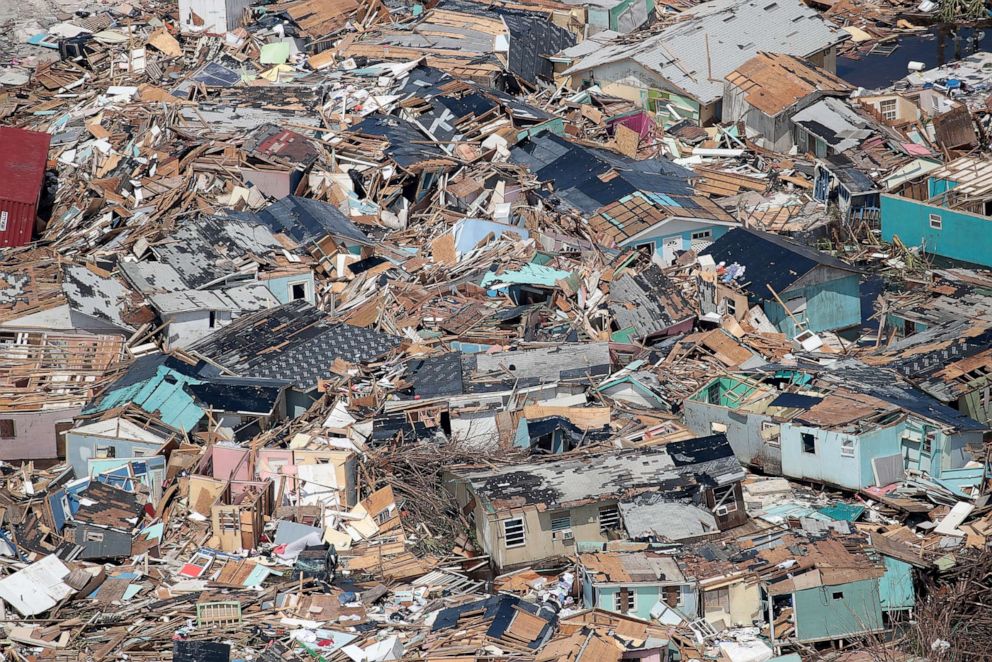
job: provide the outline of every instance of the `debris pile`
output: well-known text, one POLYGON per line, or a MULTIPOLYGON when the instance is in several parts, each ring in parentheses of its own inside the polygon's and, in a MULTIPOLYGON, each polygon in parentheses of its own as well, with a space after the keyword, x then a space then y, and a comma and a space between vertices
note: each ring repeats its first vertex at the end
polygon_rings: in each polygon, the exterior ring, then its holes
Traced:
POLYGON ((913 7, 887 3, 722 0, 599 4, 452 0, 425 4, 367 0, 29 2, 0 7, 0 453, 0 641, 9 660, 235 660, 656 660, 977 659, 989 625, 982 611, 988 563, 992 350, 992 255, 984 226, 991 210, 988 52, 919 68, 887 88, 867 90, 837 74, 837 56, 878 58, 913 7))

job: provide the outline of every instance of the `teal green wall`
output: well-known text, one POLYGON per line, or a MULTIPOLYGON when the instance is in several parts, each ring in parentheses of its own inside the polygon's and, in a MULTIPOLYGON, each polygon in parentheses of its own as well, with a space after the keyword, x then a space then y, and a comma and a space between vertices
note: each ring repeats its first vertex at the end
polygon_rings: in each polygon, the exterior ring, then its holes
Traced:
POLYGON ((796 637, 800 642, 843 638, 882 629, 882 616, 878 580, 870 579, 834 586, 824 586, 798 591, 794 595, 794 602, 796 625, 796 637), (843 597, 833 598, 836 593, 841 593, 843 597))
POLYGON ((883 556, 885 568, 885 573, 879 581, 880 603, 883 611, 891 611, 912 609, 915 604, 915 596, 912 573, 913 566, 903 561, 883 556))
POLYGON ((949 258, 992 267, 992 218, 980 215, 957 211, 897 196, 883 195, 881 202, 881 227, 883 240, 891 242, 896 235, 908 247, 924 246, 927 252, 949 258), (942 221, 942 228, 938 230, 930 227, 928 218, 931 213, 940 214, 942 221))
MULTIPOLYGON (((627 588, 635 594, 635 610, 628 614, 642 619, 651 620, 650 614, 652 609, 659 601, 663 594, 662 585, 633 586, 627 588)), ((583 590, 584 607, 592 607, 595 598, 595 606, 607 611, 616 613, 615 604, 616 597, 621 587, 605 586, 598 587, 593 591, 594 599, 584 585, 583 590)), ((681 602, 678 609, 689 615, 695 615, 698 610, 698 598, 694 589, 688 585, 681 585, 681 602)))
MULTIPOLYGON (((856 273, 849 276, 792 290, 779 295, 786 300, 803 295, 807 301, 806 310, 795 317, 805 322, 808 330, 816 332, 842 329, 858 325, 861 321, 860 286, 860 277, 856 273)), ((763 308, 768 319, 783 333, 791 338, 799 333, 792 318, 778 302, 772 298, 764 301, 763 308)), ((758 293, 762 299, 771 293, 758 293)))

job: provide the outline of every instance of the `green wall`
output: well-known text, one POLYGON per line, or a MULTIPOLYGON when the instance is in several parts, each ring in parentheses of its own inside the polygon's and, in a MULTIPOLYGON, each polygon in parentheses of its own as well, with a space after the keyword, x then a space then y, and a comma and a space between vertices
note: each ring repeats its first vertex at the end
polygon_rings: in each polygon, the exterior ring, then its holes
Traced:
POLYGON ((794 595, 796 626, 796 636, 799 641, 813 641, 844 638, 882 629, 882 615, 878 579, 868 579, 835 586, 824 586, 798 591, 794 595))

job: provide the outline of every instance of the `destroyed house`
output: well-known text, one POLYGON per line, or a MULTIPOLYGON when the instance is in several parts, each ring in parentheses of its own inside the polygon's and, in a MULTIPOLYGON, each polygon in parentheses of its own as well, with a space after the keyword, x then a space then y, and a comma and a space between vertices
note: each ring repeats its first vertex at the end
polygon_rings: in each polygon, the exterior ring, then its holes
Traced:
POLYGON ((297 301, 274 308, 243 316, 223 328, 190 346, 188 351, 240 377, 270 380, 282 380, 290 384, 287 394, 287 413, 293 417, 306 410, 317 396, 321 380, 332 376, 331 366, 339 359, 349 363, 364 363, 379 359, 399 347, 399 339, 380 332, 327 319, 324 313, 303 301, 297 301))
POLYGON ((818 375, 786 370, 715 378, 684 402, 686 423, 695 434, 714 432, 726 434, 741 462, 790 478, 828 484, 855 491, 873 486, 883 487, 901 480, 909 473, 925 475, 964 497, 981 480, 982 470, 968 467, 984 433, 984 426, 902 383, 896 373, 849 362, 832 374, 829 370, 818 375))
POLYGON ((846 96, 853 90, 852 86, 831 73, 792 55, 763 52, 758 54, 727 75, 723 93, 722 118, 724 122, 743 122, 748 136, 753 138, 766 148, 778 152, 787 152, 794 146, 792 115, 825 96, 846 96))
POLYGON ((166 354, 150 354, 137 359, 122 376, 109 385, 82 410, 83 415, 99 414, 132 404, 167 426, 188 433, 200 431, 220 432, 229 438, 245 428, 257 432, 286 417, 288 380, 208 374, 213 371, 166 354))
POLYGON ((100 388, 108 383, 110 374, 123 360, 123 339, 117 335, 0 330, 0 461, 33 460, 39 463, 66 458, 66 434, 88 399, 100 388))
POLYGON ((158 314, 163 326, 164 350, 180 349, 224 326, 240 315, 273 307, 281 303, 263 283, 247 283, 209 290, 190 290, 170 292, 150 295, 148 301, 158 314))
POLYGON ((801 643, 812 643, 856 638, 885 630, 880 585, 886 569, 881 561, 875 561, 860 548, 849 546, 844 540, 834 537, 818 540, 792 535, 776 541, 775 546, 758 551, 757 559, 766 603, 770 603, 771 637, 790 637, 801 643))
POLYGON ((959 319, 937 324, 894 342, 876 353, 862 358, 865 364, 883 366, 896 370, 907 380, 932 397, 977 421, 985 423, 992 421, 992 348, 992 322, 959 319))
POLYGON ((704 271, 700 277, 700 293, 703 313, 721 313, 741 320, 750 306, 759 306, 772 324, 790 338, 806 332, 842 330, 861 324, 860 272, 840 259, 769 233, 737 227, 701 251, 718 265, 716 271, 704 271), (746 296, 746 306, 741 306, 740 293, 746 296))
POLYGON ((665 158, 635 160, 605 149, 587 147, 548 131, 543 131, 529 136, 511 149, 510 161, 530 169, 538 180, 552 182, 554 191, 548 196, 552 202, 589 214, 638 190, 671 194, 692 195, 692 189, 690 185, 691 171, 665 158))
POLYGON ((576 43, 576 36, 551 21, 548 12, 531 10, 520 3, 511 8, 481 5, 463 0, 445 0, 424 14, 408 30, 383 29, 340 48, 339 53, 345 57, 368 56, 380 60, 410 61, 426 57, 427 64, 453 75, 491 87, 517 89, 517 85, 502 80, 505 71, 530 84, 552 79, 552 65, 549 56, 576 43))
POLYGON ((435 189, 441 176, 453 169, 457 162, 437 145, 415 124, 402 118, 376 112, 370 114, 338 136, 335 146, 336 153, 345 158, 357 159, 360 163, 351 171, 353 181, 356 177, 365 193, 379 187, 379 206, 403 220, 409 211, 424 206, 435 189), (382 171, 380 166, 393 166, 387 181, 381 181, 382 171), (370 168, 370 153, 379 165, 370 168))
POLYGON ((881 227, 883 240, 892 242, 896 236, 905 246, 918 248, 925 253, 987 267, 992 266, 992 245, 987 225, 992 214, 992 162, 978 157, 965 156, 946 163, 943 168, 931 171, 918 181, 904 184, 901 191, 881 195, 881 227))
POLYGON ((669 539, 668 535, 712 535, 746 520, 739 482, 745 477, 724 437, 720 436, 669 443, 661 448, 627 451, 581 457, 563 457, 553 460, 485 469, 457 466, 445 474, 445 485, 474 523, 479 541, 497 568, 511 568, 573 554, 576 542, 603 542, 630 534, 624 507, 629 505, 635 537, 650 540, 669 539), (700 519, 708 520, 708 526, 695 530, 655 517, 660 503, 645 503, 636 499, 653 494, 676 509, 691 508, 700 511, 700 519))
POLYGON ((632 45, 616 41, 582 58, 565 71, 576 90, 596 83, 607 93, 629 99, 659 115, 667 125, 686 119, 704 125, 719 120, 724 78, 759 52, 772 52, 801 57, 831 72, 836 69, 836 45, 848 37, 846 33, 835 29, 816 12, 798 0, 780 0, 770 3, 753 0, 709 0, 681 12, 680 18, 654 35, 632 45))
POLYGON ((130 335, 140 324, 152 320, 143 311, 143 301, 117 278, 99 268, 60 262, 55 254, 46 249, 38 249, 28 259, 11 264, 0 263, 0 277, 7 285, 0 293, 0 330, 16 332, 29 331, 130 335))
POLYGON ((93 477, 95 469, 103 468, 107 460, 112 463, 116 461, 125 462, 129 459, 139 458, 143 459, 166 453, 167 448, 177 445, 181 435, 178 431, 143 413, 136 407, 125 407, 96 417, 80 419, 66 434, 66 460, 72 468, 76 478, 93 477))
POLYGON ((400 103, 400 116, 415 123, 428 135, 439 141, 443 149, 454 154, 478 153, 469 149, 469 143, 480 142, 480 148, 511 143, 503 135, 503 129, 508 119, 518 131, 517 137, 545 128, 560 133, 564 133, 564 124, 561 118, 502 91, 456 78, 436 68, 422 65, 410 71, 398 93, 406 96, 400 103))
POLYGON ((262 194, 278 200, 294 194, 309 169, 319 157, 319 153, 313 143, 300 133, 268 123, 258 128, 244 144, 243 148, 250 156, 249 163, 241 167, 240 171, 246 182, 255 186, 262 194))
POLYGON ((372 240, 335 206, 323 201, 289 195, 278 200, 254 213, 232 213, 232 216, 262 224, 275 234, 283 234, 302 246, 318 242, 329 235, 337 244, 343 248, 356 250, 372 244, 372 240))
POLYGON ((694 617, 698 608, 698 598, 695 585, 684 573, 674 555, 645 550, 641 551, 628 551, 580 553, 576 555, 577 574, 581 585, 582 607, 587 609, 596 608, 648 620, 657 612, 659 603, 694 617))
POLYGON ((655 0, 564 0, 565 4, 584 9, 587 36, 611 31, 622 34, 628 34, 637 30, 649 22, 655 15, 655 0))
POLYGON ((671 266, 680 255, 689 250, 698 252, 739 224, 732 216, 707 197, 692 194, 668 193, 651 193, 637 191, 599 209, 588 221, 594 237, 602 246, 622 248, 635 248, 649 256, 656 256, 664 266, 671 266))
POLYGON ((309 258, 300 256, 291 238, 285 236, 282 241, 260 219, 236 213, 232 216, 197 217, 179 224, 166 241, 159 242, 149 248, 150 255, 137 262, 122 261, 120 270, 137 290, 147 295, 205 290, 253 281, 263 283, 278 301, 285 303, 299 299, 315 301, 315 283, 309 258))

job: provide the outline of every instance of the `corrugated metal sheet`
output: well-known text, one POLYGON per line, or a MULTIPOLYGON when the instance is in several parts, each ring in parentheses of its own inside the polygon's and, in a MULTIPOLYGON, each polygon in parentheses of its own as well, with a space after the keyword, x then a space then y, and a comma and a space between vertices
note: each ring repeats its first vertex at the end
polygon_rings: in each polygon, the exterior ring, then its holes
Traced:
POLYGON ((0 180, 0 247, 22 245, 29 242, 35 225, 37 204, 40 198, 46 167, 51 136, 49 134, 8 127, 0 127, 0 180))

